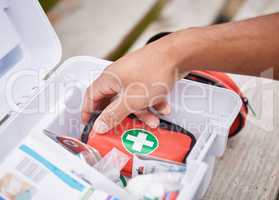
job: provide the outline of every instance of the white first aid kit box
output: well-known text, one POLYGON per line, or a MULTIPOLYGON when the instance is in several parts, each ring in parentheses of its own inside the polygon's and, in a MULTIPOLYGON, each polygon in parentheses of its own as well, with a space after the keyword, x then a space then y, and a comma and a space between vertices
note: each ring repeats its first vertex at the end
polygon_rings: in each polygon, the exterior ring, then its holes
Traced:
MULTIPOLYGON (((93 187, 99 191, 103 191, 120 199, 126 200, 135 199, 134 196, 108 179, 93 168, 88 166, 54 142, 49 140, 48 148, 39 142, 45 139, 42 133, 44 129, 57 133, 75 136, 81 133, 83 126, 80 121, 80 111, 85 90, 93 80, 97 78, 102 71, 111 62, 91 57, 83 56, 70 58, 63 63, 59 64, 62 52, 59 40, 45 14, 36 0, 0 0, 0 118, 0 166, 8 160, 16 162, 21 153, 15 154, 15 149, 21 148, 22 152, 27 152, 46 166, 51 168, 50 162, 43 160, 39 155, 53 154, 53 162, 67 170, 77 166, 86 175, 91 177, 93 187), (31 153, 30 146, 40 149, 39 153, 31 153), (24 145, 18 146, 31 135, 33 137, 32 141, 27 141, 24 145)), ((176 84, 168 99, 172 108, 172 113, 161 118, 181 126, 192 133, 197 141, 186 161, 187 169, 183 178, 181 190, 177 199, 182 200, 200 199, 207 190, 214 168, 215 159, 223 154, 226 146, 229 128, 240 110, 241 104, 240 98, 233 92, 225 89, 186 80, 180 80, 176 84)), ((70 186, 78 188, 74 193, 68 188, 59 189, 59 185, 53 184, 45 182, 46 186, 44 193, 36 192, 42 196, 33 199, 62 199, 70 194, 71 199, 80 199, 78 194, 83 192, 81 186, 74 182, 70 186)), ((56 168, 52 168, 57 170, 52 172, 61 179, 64 184, 69 180, 65 173, 60 171, 56 168)), ((5 177, 0 170, 0 195, 3 189, 1 185, 4 181, 5 177)), ((6 179, 10 177, 6 175, 6 179)))

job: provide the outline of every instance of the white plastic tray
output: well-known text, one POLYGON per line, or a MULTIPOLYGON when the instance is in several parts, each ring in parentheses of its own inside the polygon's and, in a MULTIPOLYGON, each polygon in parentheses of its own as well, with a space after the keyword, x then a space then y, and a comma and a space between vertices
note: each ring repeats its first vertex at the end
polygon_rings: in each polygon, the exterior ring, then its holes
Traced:
MULTIPOLYGON (((200 199, 208 187, 213 171, 215 158, 223 154, 226 146, 229 128, 240 109, 241 102, 238 96, 234 93, 228 90, 216 87, 185 80, 180 80, 176 85, 169 97, 169 101, 172 107, 172 114, 162 117, 179 125, 192 132, 197 140, 195 145, 187 160, 187 171, 183 180, 184 186, 179 195, 178 199, 200 199)), ((2 158, 18 142, 34 129, 39 133, 45 128, 56 133, 65 133, 75 135, 81 131, 83 127, 80 122, 80 108, 85 89, 99 74, 109 62, 94 58, 88 57, 76 57, 68 60, 60 67, 58 72, 48 81, 47 86, 40 94, 36 95, 31 103, 24 109, 27 110, 33 108, 38 101, 43 99, 43 104, 48 106, 48 112, 26 114, 24 110, 20 112, 10 123, 5 129, 6 134, 1 134, 1 141, 6 141, 7 146, 1 146, 0 150, 2 158), (51 96, 55 90, 56 92, 55 97, 51 96)), ((96 175, 96 187, 107 192, 120 197, 122 199, 133 199, 124 190, 117 186, 111 181, 108 185, 108 180, 94 170, 92 170, 96 175)))
MULTIPOLYGON (((61 55, 61 47, 58 39, 39 4, 36 0, 0 0, 0 35, 3 40, 0 50, 0 117, 7 116, 0 125, 0 163, 4 160, 15 147, 28 135, 35 132, 40 133, 46 128, 56 133, 64 133, 76 135, 84 128, 80 125, 80 108, 85 89, 100 73, 110 62, 90 57, 77 57, 71 58, 62 64, 47 81, 44 76, 59 63, 61 55), (16 92, 11 102, 7 89, 11 80, 14 80, 13 85, 16 92), (27 72, 27 76, 18 79, 22 72, 27 72)), ((179 195, 178 199, 200 199, 208 187, 213 171, 215 158, 223 154, 227 143, 228 131, 233 121, 240 110, 241 100, 236 94, 228 90, 181 79, 176 85, 169 98, 172 108, 172 114, 162 117, 179 125, 192 132, 198 141, 187 159, 187 171, 183 180, 184 186, 179 195)), ((131 195, 101 175, 93 168, 90 172, 96 179, 94 186, 111 194, 118 196, 122 199, 134 199, 131 195)))

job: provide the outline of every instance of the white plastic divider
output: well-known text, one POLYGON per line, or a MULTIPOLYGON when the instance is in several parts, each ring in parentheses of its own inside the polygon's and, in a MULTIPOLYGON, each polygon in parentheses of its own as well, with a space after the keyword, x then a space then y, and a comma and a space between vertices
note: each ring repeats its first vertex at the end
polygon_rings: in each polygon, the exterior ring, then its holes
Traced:
POLYGON ((60 62, 61 54, 61 46, 59 40, 48 19, 37 0, 28 0, 24 1, 18 0, 1 0, 0 3, 0 45, 0 103, 0 120, 6 115, 13 111, 16 111, 18 108, 17 104, 22 103, 26 100, 22 98, 29 96, 33 92, 32 89, 39 86, 44 76, 60 62))

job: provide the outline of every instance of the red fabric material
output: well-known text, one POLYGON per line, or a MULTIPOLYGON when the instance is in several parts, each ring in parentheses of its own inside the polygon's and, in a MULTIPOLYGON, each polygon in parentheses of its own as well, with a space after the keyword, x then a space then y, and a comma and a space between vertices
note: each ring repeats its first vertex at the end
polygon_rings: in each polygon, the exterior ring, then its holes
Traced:
POLYGON ((130 176, 132 171, 132 159, 133 155, 129 152, 127 150, 121 140, 122 136, 126 131, 134 129, 141 129, 153 134, 158 140, 158 147, 152 152, 149 155, 160 158, 173 161, 179 162, 183 162, 185 158, 188 154, 192 148, 193 144, 193 138, 183 133, 171 131, 166 129, 160 128, 152 129, 148 127, 142 122, 136 119, 132 119, 128 117, 122 121, 120 125, 105 134, 91 134, 87 143, 94 148, 99 151, 102 156, 106 155, 110 151, 115 147, 119 150, 128 155, 130 159, 127 164, 122 171, 122 175, 130 176))

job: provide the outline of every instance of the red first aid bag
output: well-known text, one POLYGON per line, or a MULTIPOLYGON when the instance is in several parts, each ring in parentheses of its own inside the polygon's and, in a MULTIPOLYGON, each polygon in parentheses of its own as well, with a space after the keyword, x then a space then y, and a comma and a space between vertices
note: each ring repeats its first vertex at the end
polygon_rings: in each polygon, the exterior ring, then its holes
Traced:
POLYGON ((179 162, 184 162, 186 157, 190 152, 192 148, 195 143, 195 139, 193 135, 182 128, 178 126, 162 120, 159 127, 154 129, 149 127, 134 117, 127 117, 116 127, 108 132, 104 134, 90 134, 88 138, 87 144, 91 146, 97 150, 103 156, 110 152, 114 147, 128 155, 130 159, 127 164, 122 171, 123 175, 130 176, 132 172, 132 160, 133 154, 148 155, 172 161, 179 162))

